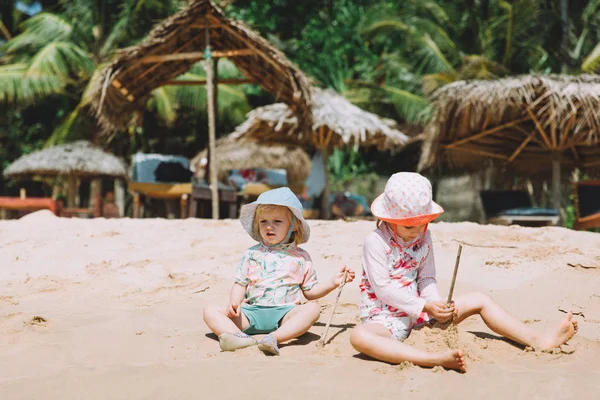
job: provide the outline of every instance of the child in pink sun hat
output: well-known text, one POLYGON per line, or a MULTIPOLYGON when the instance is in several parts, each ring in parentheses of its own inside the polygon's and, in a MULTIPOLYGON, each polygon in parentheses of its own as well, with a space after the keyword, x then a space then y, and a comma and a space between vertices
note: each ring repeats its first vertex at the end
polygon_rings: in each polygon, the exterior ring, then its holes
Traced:
POLYGON ((414 327, 426 324, 432 326, 434 319, 444 324, 453 318, 456 325, 471 315, 479 314, 488 327, 496 333, 522 344, 536 348, 547 349, 557 347, 571 338, 577 330, 577 323, 570 312, 552 331, 539 332, 524 324, 509 314, 484 293, 470 293, 457 296, 450 305, 441 299, 436 284, 432 239, 427 224, 443 213, 443 209, 432 200, 431 184, 426 178, 416 173, 401 172, 393 175, 388 181, 383 194, 377 197, 371 207, 372 214, 378 218, 377 228, 366 237, 363 247, 363 273, 360 285, 360 317, 362 324, 354 330, 351 336, 351 343, 356 350, 376 359, 392 363, 408 362, 427 367, 440 366, 465 372, 467 367, 462 349, 452 349, 445 352, 433 353, 420 350, 403 343, 414 327))

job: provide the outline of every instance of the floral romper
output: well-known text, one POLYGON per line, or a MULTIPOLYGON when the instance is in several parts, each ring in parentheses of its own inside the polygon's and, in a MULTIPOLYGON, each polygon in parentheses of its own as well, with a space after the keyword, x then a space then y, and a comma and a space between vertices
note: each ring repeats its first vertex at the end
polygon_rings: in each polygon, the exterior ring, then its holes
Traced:
POLYGON ((363 272, 360 287, 360 317, 363 324, 370 323, 377 323, 387 327, 394 339, 403 340, 407 338, 412 328, 429 321, 429 317, 423 310, 426 301, 436 301, 441 300, 436 285, 432 242, 429 230, 418 238, 410 242, 404 242, 401 238, 397 238, 387 224, 383 224, 367 236, 363 248, 363 272))

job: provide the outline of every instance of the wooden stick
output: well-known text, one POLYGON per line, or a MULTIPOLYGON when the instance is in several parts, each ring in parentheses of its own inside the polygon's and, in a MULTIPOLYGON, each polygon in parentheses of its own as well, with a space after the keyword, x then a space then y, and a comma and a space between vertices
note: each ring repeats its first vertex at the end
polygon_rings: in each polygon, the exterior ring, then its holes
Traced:
POLYGON ((512 163, 514 160, 527 145, 532 139, 536 131, 534 130, 521 144, 509 158, 507 163, 512 163))
MULTIPOLYGON (((175 61, 195 61, 204 59, 204 52, 189 52, 183 53, 167 54, 146 56, 139 61, 143 64, 161 63, 175 61)), ((250 49, 234 49, 236 50, 219 51, 215 51, 211 53, 212 58, 246 56, 254 54, 254 50, 250 49)))
POLYGON ((454 272, 447 300, 447 303, 450 304, 451 302, 455 284, 459 264, 462 250, 462 244, 459 244, 457 258, 456 256, 456 261, 455 265, 454 272))
POLYGON ((467 143, 480 138, 493 134, 506 128, 514 126, 519 124, 530 119, 530 117, 527 117, 506 123, 490 129, 485 130, 479 133, 456 141, 447 145, 448 148, 452 148, 462 144, 467 143))
POLYGON ((460 147, 454 147, 444 146, 445 149, 455 151, 459 151, 466 152, 478 155, 484 156, 501 159, 504 160, 508 160, 508 156, 498 154, 485 151, 477 149, 468 148, 460 147))
POLYGON ((528 107, 526 107, 526 110, 529 115, 535 126, 538 130, 548 149, 552 149, 554 148, 550 142, 550 141, 546 133, 538 120, 532 110, 528 107))
MULTIPOLYGON (((202 80, 169 80, 164 82, 161 86, 171 85, 176 86, 185 86, 204 85, 208 82, 204 79, 202 80)), ((226 84, 231 85, 246 84, 255 83, 256 81, 252 79, 223 79, 219 80, 219 84, 226 84)))
POLYGON ((327 323, 325 332, 323 336, 317 343, 317 347, 324 347, 329 328, 332 321, 335 310, 336 307, 343 288, 346 282, 347 273, 347 269, 344 273, 341 285, 339 286, 338 293, 331 311, 328 322, 327 323))

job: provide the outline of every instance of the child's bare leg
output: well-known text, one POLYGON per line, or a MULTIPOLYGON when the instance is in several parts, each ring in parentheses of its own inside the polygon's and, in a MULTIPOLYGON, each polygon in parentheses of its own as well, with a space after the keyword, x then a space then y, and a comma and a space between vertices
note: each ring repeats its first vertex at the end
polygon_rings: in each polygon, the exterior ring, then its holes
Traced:
POLYGON ((281 343, 300 336, 309 330, 318 319, 320 314, 320 309, 317 303, 309 302, 295 307, 285 315, 279 328, 272 333, 276 338, 278 343, 281 343))
POLYGON ((230 318, 227 315, 224 307, 209 305, 203 310, 203 318, 206 324, 211 330, 214 333, 218 336, 224 333, 239 333, 243 330, 249 327, 249 322, 245 315, 241 312, 239 317, 230 318))
POLYGON ((483 320, 490 329, 503 336, 522 344, 536 348, 549 349, 557 347, 569 340, 577 332, 577 322, 572 319, 572 314, 569 312, 557 327, 546 332, 539 332, 526 325, 508 313, 488 296, 479 292, 475 292, 456 297, 455 303, 458 313, 455 323, 459 323, 468 317, 475 314, 480 314, 483 320))
POLYGON ((376 359, 395 364, 407 361, 420 366, 428 367, 441 366, 445 368, 458 370, 464 372, 466 371, 466 363, 462 350, 449 350, 444 352, 432 353, 420 350, 392 338, 388 329, 380 324, 372 323, 368 323, 354 329, 350 340, 352 345, 357 351, 376 359))

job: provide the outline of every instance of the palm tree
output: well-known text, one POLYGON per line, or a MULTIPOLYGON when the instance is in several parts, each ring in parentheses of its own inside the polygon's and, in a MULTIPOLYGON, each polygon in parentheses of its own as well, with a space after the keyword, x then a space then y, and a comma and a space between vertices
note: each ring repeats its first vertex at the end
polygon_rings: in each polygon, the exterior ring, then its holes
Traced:
MULTIPOLYGON (((55 12, 43 12, 25 21, 20 27, 22 32, 4 45, 2 49, 9 64, 0 66, 0 104, 22 107, 32 105, 49 96, 66 96, 77 102, 73 109, 55 129, 47 144, 56 144, 82 137, 94 136, 98 129, 88 118, 85 91, 93 76, 109 59, 115 49, 135 44, 150 30, 154 22, 176 12, 182 2, 174 0, 70 0, 60 2, 61 8, 55 12)), ((168 125, 174 122, 180 104, 198 112, 204 112, 206 106, 202 101, 204 90, 194 87, 162 87, 154 91, 148 105, 148 110, 156 114, 158 119, 168 125)), ((219 85, 219 99, 222 118, 240 122, 249 108, 243 88, 219 85)), ((240 74, 231 63, 224 61, 219 64, 220 75, 225 78, 236 77, 240 74)), ((201 68, 193 68, 183 79, 197 79, 201 68)))
POLYGON ((556 23, 556 18, 541 7, 540 2, 535 0, 496 1, 474 0, 452 1, 424 1, 386 2, 385 7, 377 6, 362 22, 360 28, 363 35, 382 51, 380 70, 382 75, 376 91, 385 95, 376 94, 375 98, 390 98, 396 102, 398 112, 410 121, 422 122, 428 118, 430 109, 423 108, 423 101, 439 87, 459 79, 491 79, 509 74, 543 70, 549 68, 549 53, 545 48, 546 35, 551 25, 548 21, 556 23))
POLYGON ((581 61, 581 67, 583 71, 592 72, 600 72, 600 0, 591 0, 584 10, 581 17, 582 25, 582 30, 577 42, 577 44, 571 55, 575 60, 579 61, 582 54, 587 54, 581 61))

